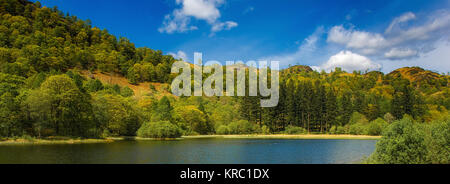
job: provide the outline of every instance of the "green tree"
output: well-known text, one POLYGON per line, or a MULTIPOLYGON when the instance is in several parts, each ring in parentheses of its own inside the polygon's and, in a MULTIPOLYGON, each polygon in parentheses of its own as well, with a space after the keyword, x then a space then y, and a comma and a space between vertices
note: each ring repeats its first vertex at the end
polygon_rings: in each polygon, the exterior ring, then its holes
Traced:
POLYGON ((371 161, 375 163, 388 164, 422 164, 429 163, 427 156, 427 147, 425 141, 425 135, 420 126, 413 122, 413 120, 409 118, 404 118, 401 120, 395 122, 388 126, 386 130, 383 133, 383 137, 377 142, 375 151, 371 157, 371 161))
POLYGON ((36 123, 41 124, 44 122, 49 122, 45 125, 50 129, 53 130, 55 135, 74 136, 93 136, 88 133, 92 127, 91 120, 92 108, 90 102, 90 96, 82 93, 73 80, 66 75, 56 75, 50 77, 43 83, 39 89, 32 91, 27 100, 27 102, 31 114, 36 123))
POLYGON ((168 121, 160 121, 156 122, 147 122, 142 125, 137 132, 138 137, 151 138, 177 138, 181 136, 181 132, 179 128, 175 125, 171 123, 168 121))

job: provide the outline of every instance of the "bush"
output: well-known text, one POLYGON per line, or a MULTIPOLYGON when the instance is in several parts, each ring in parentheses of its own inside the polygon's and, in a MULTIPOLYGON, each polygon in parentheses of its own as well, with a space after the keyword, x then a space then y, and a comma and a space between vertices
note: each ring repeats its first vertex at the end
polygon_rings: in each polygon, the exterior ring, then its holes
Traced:
POLYGON ((359 123, 366 124, 368 123, 368 121, 366 117, 362 114, 358 112, 354 112, 351 117, 349 121, 349 123, 350 125, 359 123))
POLYGON ((367 131, 368 135, 381 135, 383 130, 388 126, 388 123, 384 120, 381 118, 379 118, 371 122, 368 126, 368 127, 367 131))
POLYGON ((156 89, 154 85, 152 84, 150 84, 149 87, 150 91, 152 92, 156 91, 156 89))
POLYGON ((384 120, 389 123, 391 123, 395 121, 395 117, 390 113, 389 112, 384 115, 384 120))
POLYGON ((121 96, 126 97, 130 97, 134 95, 134 91, 127 86, 124 86, 126 87, 122 88, 120 92, 121 96))
POLYGON ((84 88, 88 90, 86 91, 92 92, 96 92, 104 89, 104 87, 102 83, 97 79, 93 80, 95 79, 91 79, 89 80, 84 84, 84 88))
POLYGON ((337 129, 337 134, 348 134, 348 132, 346 128, 341 126, 338 126, 337 129))
POLYGON ((227 135, 231 133, 229 132, 231 132, 229 127, 225 125, 220 125, 216 131, 217 134, 222 135, 227 135))
POLYGON ((286 126, 284 133, 293 135, 296 134, 303 134, 307 133, 307 130, 301 127, 291 126, 291 125, 287 127, 286 126))
POLYGON ((345 127, 341 126, 332 126, 330 130, 330 133, 333 134, 346 134, 349 132, 347 132, 345 127))
POLYGON ((247 134, 258 133, 260 132, 260 128, 255 124, 249 122, 245 120, 241 120, 239 121, 233 122, 228 125, 228 126, 230 130, 230 134, 247 134))
POLYGON ((261 132, 266 135, 271 134, 270 128, 265 125, 263 127, 262 125, 261 132))
POLYGON ((349 127, 349 134, 356 135, 367 135, 368 133, 368 125, 366 124, 361 123, 357 123, 355 124, 351 124, 349 127))
POLYGON ((177 126, 173 124, 168 121, 160 121, 156 122, 145 122, 137 132, 138 137, 149 138, 176 138, 181 137, 181 131, 178 126, 177 126))
POLYGON ((429 132, 426 137, 426 139, 425 139, 428 151, 428 158, 432 164, 450 164, 450 120, 448 117, 447 119, 433 122, 432 123, 429 128, 429 132))
POLYGON ((428 163, 427 158, 427 147, 425 143, 425 135, 423 131, 423 127, 415 124, 411 118, 403 118, 402 120, 394 122, 393 124, 389 125, 383 133, 383 137, 378 141, 376 145, 376 149, 369 159, 369 163, 390 164, 419 164, 428 163))

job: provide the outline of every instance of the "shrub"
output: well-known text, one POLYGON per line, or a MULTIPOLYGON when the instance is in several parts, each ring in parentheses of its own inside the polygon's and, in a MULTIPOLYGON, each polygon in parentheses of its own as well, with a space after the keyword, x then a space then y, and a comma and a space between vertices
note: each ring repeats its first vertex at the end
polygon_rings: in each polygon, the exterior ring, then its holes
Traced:
POLYGON ((225 125, 220 125, 217 130, 216 133, 222 135, 227 135, 231 133, 229 132, 231 132, 229 127, 225 125))
POLYGON ((228 125, 231 134, 249 134, 261 132, 259 130, 259 127, 255 124, 251 123, 248 121, 244 120, 240 120, 240 121, 233 122, 228 125))
POLYGON ((368 127, 367 131, 368 135, 381 135, 383 130, 388 126, 388 123, 384 120, 381 118, 379 118, 371 122, 368 126, 368 127))
POLYGON ((395 117, 390 113, 389 112, 384 115, 384 120, 389 123, 391 123, 395 121, 395 117))
POLYGON ((84 84, 84 88, 88 90, 86 91, 92 92, 96 92, 104 89, 104 87, 102 83, 97 79, 93 80, 95 79, 91 79, 89 80, 84 84))
POLYGON ((403 118, 402 120, 394 122, 393 124, 389 125, 383 133, 383 137, 378 141, 376 145, 376 149, 369 159, 369 163, 390 164, 419 164, 428 163, 427 158, 427 147, 425 143, 425 135, 422 129, 419 125, 415 124, 411 118, 403 118))
POLYGON ((151 85, 150 83, 149 88, 152 92, 156 91, 156 89, 154 85, 152 83, 151 85))
POLYGON ((351 117, 349 121, 349 123, 350 125, 359 123, 366 124, 368 123, 368 121, 366 117, 362 114, 358 112, 354 112, 351 117))
POLYGON ((121 96, 126 97, 130 97, 134 95, 134 91, 127 86, 126 86, 120 90, 120 92, 121 96))
POLYGON ((339 126, 337 128, 337 132, 335 133, 340 134, 347 134, 348 132, 345 127, 339 126))
POLYGON ((444 120, 433 121, 429 128, 429 132, 426 137, 425 139, 428 151, 428 158, 432 164, 450 164, 450 119, 448 118, 444 120))
POLYGON ((286 126, 284 133, 293 135, 294 134, 303 134, 307 133, 307 130, 301 127, 291 126, 291 125, 287 127, 286 126))
POLYGON ((356 135, 367 135, 368 131, 368 125, 363 123, 357 123, 355 124, 351 124, 349 127, 349 134, 356 135))
POLYGON ((261 132, 266 135, 271 134, 270 128, 265 125, 263 127, 262 125, 261 132))
POLYGON ((349 132, 347 132, 345 127, 341 126, 332 126, 330 130, 330 133, 333 134, 346 134, 349 132))
POLYGON ((181 137, 181 131, 178 126, 177 126, 173 124, 168 121, 160 121, 156 122, 145 122, 137 132, 138 137, 151 138, 176 138, 181 137))

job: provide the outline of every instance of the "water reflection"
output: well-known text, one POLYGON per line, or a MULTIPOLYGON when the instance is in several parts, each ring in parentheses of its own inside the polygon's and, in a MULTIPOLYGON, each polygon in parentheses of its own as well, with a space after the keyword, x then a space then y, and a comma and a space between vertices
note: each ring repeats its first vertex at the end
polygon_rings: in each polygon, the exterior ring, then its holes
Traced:
POLYGON ((358 163, 363 158, 368 156, 374 151, 376 140, 259 140, 237 139, 197 139, 195 140, 167 141, 122 141, 106 144, 53 145, 4 146, 0 146, 0 163, 65 163, 69 164, 73 163, 90 164, 105 163, 124 164, 128 163, 149 164, 261 164, 299 164, 358 163))

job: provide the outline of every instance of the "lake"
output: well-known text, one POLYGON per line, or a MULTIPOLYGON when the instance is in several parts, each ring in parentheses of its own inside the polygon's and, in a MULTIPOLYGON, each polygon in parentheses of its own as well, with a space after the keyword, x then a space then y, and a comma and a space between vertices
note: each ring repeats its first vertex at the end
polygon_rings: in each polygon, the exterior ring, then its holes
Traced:
POLYGON ((367 157, 374 151, 376 140, 271 140, 263 139, 259 140, 253 139, 186 139, 177 141, 118 141, 111 143, 87 144, 45 145, 22 145, 0 146, 0 163, 33 164, 133 164, 254 164, 344 164, 359 163, 363 158, 367 157))

